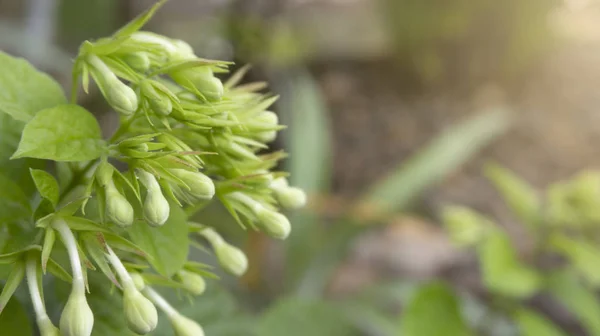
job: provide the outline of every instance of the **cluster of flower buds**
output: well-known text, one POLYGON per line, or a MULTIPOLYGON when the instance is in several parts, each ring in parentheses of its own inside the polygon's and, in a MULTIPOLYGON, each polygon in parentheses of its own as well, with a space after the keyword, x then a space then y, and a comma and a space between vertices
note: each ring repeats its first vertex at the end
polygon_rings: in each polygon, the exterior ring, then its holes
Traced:
MULTIPOLYGON (((306 204, 306 196, 302 190, 288 185, 285 173, 273 171, 279 160, 286 156, 283 152, 267 153, 268 145, 282 128, 276 114, 269 110, 278 97, 259 92, 265 88, 264 83, 238 84, 248 68, 242 68, 223 83, 218 76, 228 72, 229 62, 198 58, 189 43, 139 30, 164 1, 162 1, 110 37, 82 44, 74 66, 74 78, 81 81, 84 91, 89 92, 90 76, 108 104, 120 115, 120 124, 112 137, 106 141, 106 151, 96 160, 67 164, 72 181, 66 185, 50 211, 35 217, 37 225, 44 232, 42 241, 29 250, 0 256, 14 263, 15 267, 0 298, 0 311, 20 281, 27 278, 41 336, 90 336, 94 327, 94 314, 88 303, 87 269, 99 269, 122 293, 124 318, 130 330, 138 334, 148 334, 157 327, 159 311, 167 315, 177 336, 203 336, 202 328, 195 322, 179 313, 152 287, 163 285, 179 288, 194 296, 205 292, 207 271, 202 264, 189 261, 180 269, 166 275, 147 267, 153 260, 134 245, 131 233, 139 225, 149 225, 144 230, 166 229, 174 212, 191 213, 213 199, 220 201, 240 224, 262 231, 274 238, 283 239, 290 234, 291 224, 278 208, 295 209, 306 204), (65 303, 57 329, 46 313, 38 279, 47 269, 71 284, 71 291, 65 303), (49 258, 57 235, 67 251, 71 275, 49 258)), ((225 241, 214 228, 188 222, 190 234, 200 236, 210 245, 221 268, 235 276, 241 276, 248 269, 248 260, 240 249, 225 241)), ((72 98, 77 96, 76 85, 72 98)))

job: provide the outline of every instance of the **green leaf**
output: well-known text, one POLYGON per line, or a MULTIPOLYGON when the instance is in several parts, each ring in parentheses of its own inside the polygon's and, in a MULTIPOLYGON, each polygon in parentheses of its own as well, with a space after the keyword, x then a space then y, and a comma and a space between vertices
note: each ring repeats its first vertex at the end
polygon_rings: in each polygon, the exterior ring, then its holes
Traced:
POLYGON ((41 264, 42 270, 45 275, 46 272, 46 267, 56 240, 56 234, 53 228, 47 228, 44 233, 44 239, 42 247, 41 256, 41 264))
POLYGON ((3 335, 10 335, 29 336, 33 335, 32 324, 29 320, 27 312, 18 300, 11 300, 0 315, 0 329, 3 335))
POLYGON ((109 265, 105 256, 106 251, 105 247, 101 241, 102 237, 89 233, 79 234, 80 239, 83 241, 83 245, 92 259, 95 263, 109 280, 114 284, 120 288, 120 285, 110 266, 109 265))
POLYGON ((0 50, 0 112, 8 114, 15 119, 27 122, 40 110, 56 106, 67 102, 62 89, 52 78, 36 69, 28 62, 23 59, 10 56, 0 50))
POLYGON ((515 314, 515 319, 520 331, 520 336, 566 336, 566 334, 549 320, 535 312, 527 309, 520 309, 515 314))
POLYGON ((28 197, 23 192, 15 183, 0 173, 0 223, 5 223, 17 219, 29 218, 31 216, 32 210, 30 206, 28 197))
POLYGON ((304 300, 297 298, 283 298, 278 301, 265 312, 258 323, 256 336, 277 336, 281 335, 292 336, 315 335, 342 336, 361 335, 358 331, 339 309, 334 305, 325 301, 315 300, 304 300))
POLYGON ((525 223, 534 227, 539 221, 540 217, 540 199, 532 186, 508 170, 497 165, 491 164, 485 168, 485 174, 493 183, 504 199, 507 204, 517 217, 525 223))
POLYGON ((156 271, 165 276, 172 276, 177 271, 181 269, 187 260, 189 244, 187 218, 183 210, 171 202, 170 207, 171 210, 169 218, 165 224, 159 227, 152 227, 142 221, 136 221, 133 226, 129 231, 132 241, 149 254, 149 260, 156 271))
POLYGON ((590 336, 600 336, 600 319, 597 318, 600 316, 600 304, 597 298, 595 291, 591 288, 584 286, 572 272, 563 271, 554 273, 547 277, 547 291, 574 315, 586 329, 590 336))
POLYGON ((502 231, 496 231, 486 237, 479 248, 478 252, 481 266, 484 285, 491 291, 498 294, 521 298, 530 296, 540 289, 541 283, 541 277, 535 270, 522 263, 518 258, 517 253, 512 245, 509 237, 502 231))
POLYGON ((597 266, 598 262, 600 259, 600 250, 594 245, 584 241, 579 241, 563 235, 555 235, 550 238, 550 243, 552 247, 569 259, 575 268, 581 275, 582 277, 592 285, 600 285, 600 270, 597 266))
POLYGON ((72 216, 64 216, 63 218, 71 229, 77 231, 90 231, 95 232, 112 233, 112 231, 106 227, 102 225, 85 218, 72 216))
POLYGON ((428 146, 420 151, 416 156, 412 157, 398 169, 375 184, 363 198, 361 203, 367 212, 377 215, 385 214, 402 209, 409 205, 412 200, 426 188, 442 179, 455 170, 507 129, 509 124, 509 116, 506 110, 495 109, 476 116, 457 125, 451 127, 442 134, 434 139, 428 146))
POLYGON ((23 260, 14 264, 13 265, 0 295, 0 313, 2 312, 18 287, 21 283, 24 277, 25 273, 25 266, 23 260))
POLYGON ((40 111, 25 126, 17 151, 13 155, 11 159, 28 157, 58 161, 86 161, 98 158, 105 151, 105 143, 101 138, 100 126, 94 116, 84 108, 77 105, 66 104, 40 111))
POLYGON ((409 336, 437 336, 442 335, 465 336, 473 334, 465 322, 459 307, 459 302, 456 296, 451 289, 446 284, 435 282, 422 286, 415 294, 404 310, 398 335, 409 336))
POLYGON ((55 208, 57 204, 59 199, 59 188, 58 183, 54 177, 50 174, 45 171, 36 169, 30 169, 30 172, 35 184, 37 189, 42 197, 46 199, 51 202, 55 208))
POLYGON ((451 240, 458 246, 470 246, 475 245, 481 241, 485 234, 494 228, 494 224, 491 220, 469 208, 460 206, 449 206, 445 208, 444 207, 442 216, 444 224, 450 235, 451 240))

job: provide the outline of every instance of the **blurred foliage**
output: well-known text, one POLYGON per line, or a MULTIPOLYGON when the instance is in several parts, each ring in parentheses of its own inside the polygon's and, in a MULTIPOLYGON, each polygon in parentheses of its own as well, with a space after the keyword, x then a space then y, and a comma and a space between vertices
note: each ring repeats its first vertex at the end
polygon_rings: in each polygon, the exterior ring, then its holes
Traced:
POLYGON ((400 66, 404 70, 426 85, 449 83, 477 84, 483 79, 510 79, 535 62, 548 45, 552 35, 547 22, 549 13, 560 2, 553 0, 507 0, 503 1, 487 0, 380 0, 382 12, 386 20, 400 66))

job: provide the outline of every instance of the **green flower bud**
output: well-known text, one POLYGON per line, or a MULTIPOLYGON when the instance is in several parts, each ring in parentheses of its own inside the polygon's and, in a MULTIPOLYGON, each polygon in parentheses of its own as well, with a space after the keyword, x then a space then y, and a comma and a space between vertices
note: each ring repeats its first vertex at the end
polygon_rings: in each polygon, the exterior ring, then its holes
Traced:
POLYGON ((140 291, 144 289, 145 285, 145 282, 141 274, 140 274, 136 272, 131 272, 129 274, 136 288, 136 289, 140 291))
POLYGON ((173 105, 171 99, 165 95, 158 92, 148 81, 144 81, 140 86, 142 95, 146 99, 152 110, 156 113, 160 115, 169 115, 173 109, 173 105))
MULTIPOLYGON (((260 122, 266 124, 269 126, 277 126, 279 122, 278 117, 274 112, 268 111, 264 111, 255 118, 260 122)), ((258 132, 255 136, 258 140, 264 143, 268 143, 274 141, 277 135, 277 130, 271 130, 269 131, 258 132)))
POLYGON ((287 217, 280 213, 266 208, 263 205, 257 208, 255 213, 260 224, 260 225, 271 237, 279 239, 285 239, 289 234, 291 230, 291 225, 287 217))
POLYGON ((146 71, 150 68, 151 64, 150 60, 147 53, 143 52, 133 52, 135 53, 128 54, 123 57, 124 61, 135 70, 142 72, 146 71))
POLYGON ((223 268, 227 272, 236 276, 241 276, 246 272, 248 265, 248 261, 246 255, 238 248, 234 246, 223 241, 222 243, 213 245, 214 250, 219 263, 223 268))
POLYGON ((185 191, 194 198, 198 200, 211 200, 215 193, 215 189, 213 181, 207 176, 199 172, 194 172, 183 169, 169 169, 170 174, 171 173, 183 181, 190 189, 185 191))
POLYGON ((158 316, 157 311, 153 303, 145 297, 134 287, 126 287, 124 291, 123 304, 126 319, 129 329, 136 333, 143 335, 152 331, 156 328, 158 321, 158 316))
POLYGON ((290 187, 280 190, 275 193, 278 201, 282 207, 289 209, 297 209, 305 206, 307 199, 305 192, 301 189, 296 187, 290 187))
POLYGON ((196 56, 192 47, 186 42, 182 40, 171 40, 171 42, 175 47, 177 50, 178 54, 177 54, 180 58, 184 59, 191 58, 189 59, 196 58, 196 56))
POLYGON ((130 37, 131 40, 143 43, 152 44, 160 47, 170 56, 176 55, 178 52, 178 50, 172 42, 171 40, 163 36, 154 33, 143 31, 134 32, 130 37))
POLYGON ((204 280, 200 275, 184 270, 180 270, 177 275, 185 289, 194 295, 200 295, 204 292, 206 288, 206 284, 204 280))
POLYGON ((107 82, 105 97, 110 106, 114 108, 118 112, 125 115, 132 115, 137 110, 138 106, 138 101, 137 96, 133 89, 128 86, 117 79, 107 82))
POLYGON ((162 226, 167 220, 170 213, 170 207, 169 203, 162 193, 160 186, 154 175, 142 170, 137 170, 137 175, 147 189, 147 193, 143 207, 144 216, 148 223, 153 226, 162 226))
POLYGON ((211 68, 207 66, 203 66, 199 67, 191 68, 174 71, 169 74, 174 81, 184 87, 192 86, 196 89, 209 100, 219 100, 222 96, 224 92, 224 88, 222 82, 216 77, 215 77, 211 68))
POLYGON ((37 323, 40 333, 41 336, 61 336, 61 334, 59 330, 51 321, 48 317, 47 315, 41 319, 37 319, 37 323))
POLYGON ((83 288, 80 290, 74 287, 63 310, 60 320, 60 330, 63 336, 90 336, 93 328, 94 320, 94 315, 87 302, 84 293, 83 288))
POLYGON ((202 328, 199 324, 192 320, 186 317, 179 314, 176 314, 169 317, 172 324, 176 336, 204 336, 204 332, 202 328))
POLYGON ((114 183, 112 180, 105 186, 106 190, 106 213, 109 219, 113 222, 119 226, 123 227, 127 227, 133 225, 134 216, 134 212, 133 208, 126 198, 121 194, 119 192, 114 185, 114 183))

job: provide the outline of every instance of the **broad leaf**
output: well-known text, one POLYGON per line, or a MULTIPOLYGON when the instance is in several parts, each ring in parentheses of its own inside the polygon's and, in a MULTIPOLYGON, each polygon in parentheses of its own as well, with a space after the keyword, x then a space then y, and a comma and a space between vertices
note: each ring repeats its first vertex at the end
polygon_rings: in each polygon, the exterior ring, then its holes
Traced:
POLYGON ((187 219, 184 210, 172 203, 170 207, 171 210, 169 218, 165 224, 159 227, 152 227, 142 221, 137 221, 129 231, 132 241, 139 246, 149 255, 149 260, 156 271, 165 276, 170 276, 182 268, 187 259, 189 244, 187 219))
POLYGON ((12 157, 13 159, 17 158, 28 157, 58 161, 86 161, 98 158, 105 151, 105 143, 101 138, 101 130, 96 118, 84 108, 77 105, 66 104, 40 111, 25 126, 18 149, 12 157))
POLYGON ((57 204, 59 199, 59 188, 58 183, 54 177, 50 174, 45 171, 36 169, 30 169, 30 172, 35 184, 37 189, 42 197, 46 199, 51 202, 55 208, 57 204))
POLYGON ((584 241, 580 241, 558 234, 551 237, 550 241, 553 248, 570 260, 575 269, 580 273, 582 277, 592 285, 600 285, 600 270, 597 266, 598 262, 600 259, 600 249, 595 245, 584 241))
POLYGON ((7 305, 0 315, 0 330, 3 335, 11 335, 28 336, 33 335, 32 324, 29 320, 28 313, 17 299, 13 299, 7 305))
POLYGON ((258 324, 256 332, 256 336, 277 336, 281 335, 292 336, 316 335, 339 336, 356 336, 360 334, 352 324, 335 305, 324 301, 315 300, 311 301, 294 298, 283 298, 270 307, 261 318, 258 324))
POLYGON ((31 215, 32 211, 28 198, 20 188, 18 185, 0 173, 0 223, 8 222, 13 220, 27 218, 31 215))
POLYGON ((448 286, 442 283, 430 283, 420 288, 405 308, 402 316, 401 325, 398 335, 407 336, 437 336, 442 335, 465 336, 473 334, 465 322, 459 307, 459 302, 456 296, 448 286))
POLYGON ((517 311, 515 318, 520 331, 520 335, 525 336, 566 336, 566 334, 549 320, 535 312, 527 309, 521 309, 517 311))
POLYGON ((484 284, 489 290, 498 294, 516 297, 526 297, 530 296, 540 289, 541 283, 541 276, 518 259, 517 251, 513 247, 509 238, 503 231, 495 231, 486 238, 479 248, 479 256, 484 284))
POLYGON ((11 115, 15 119, 22 121, 29 121, 38 111, 67 102, 62 89, 52 78, 36 69, 28 62, 23 59, 10 56, 0 50, 0 112, 11 115))

